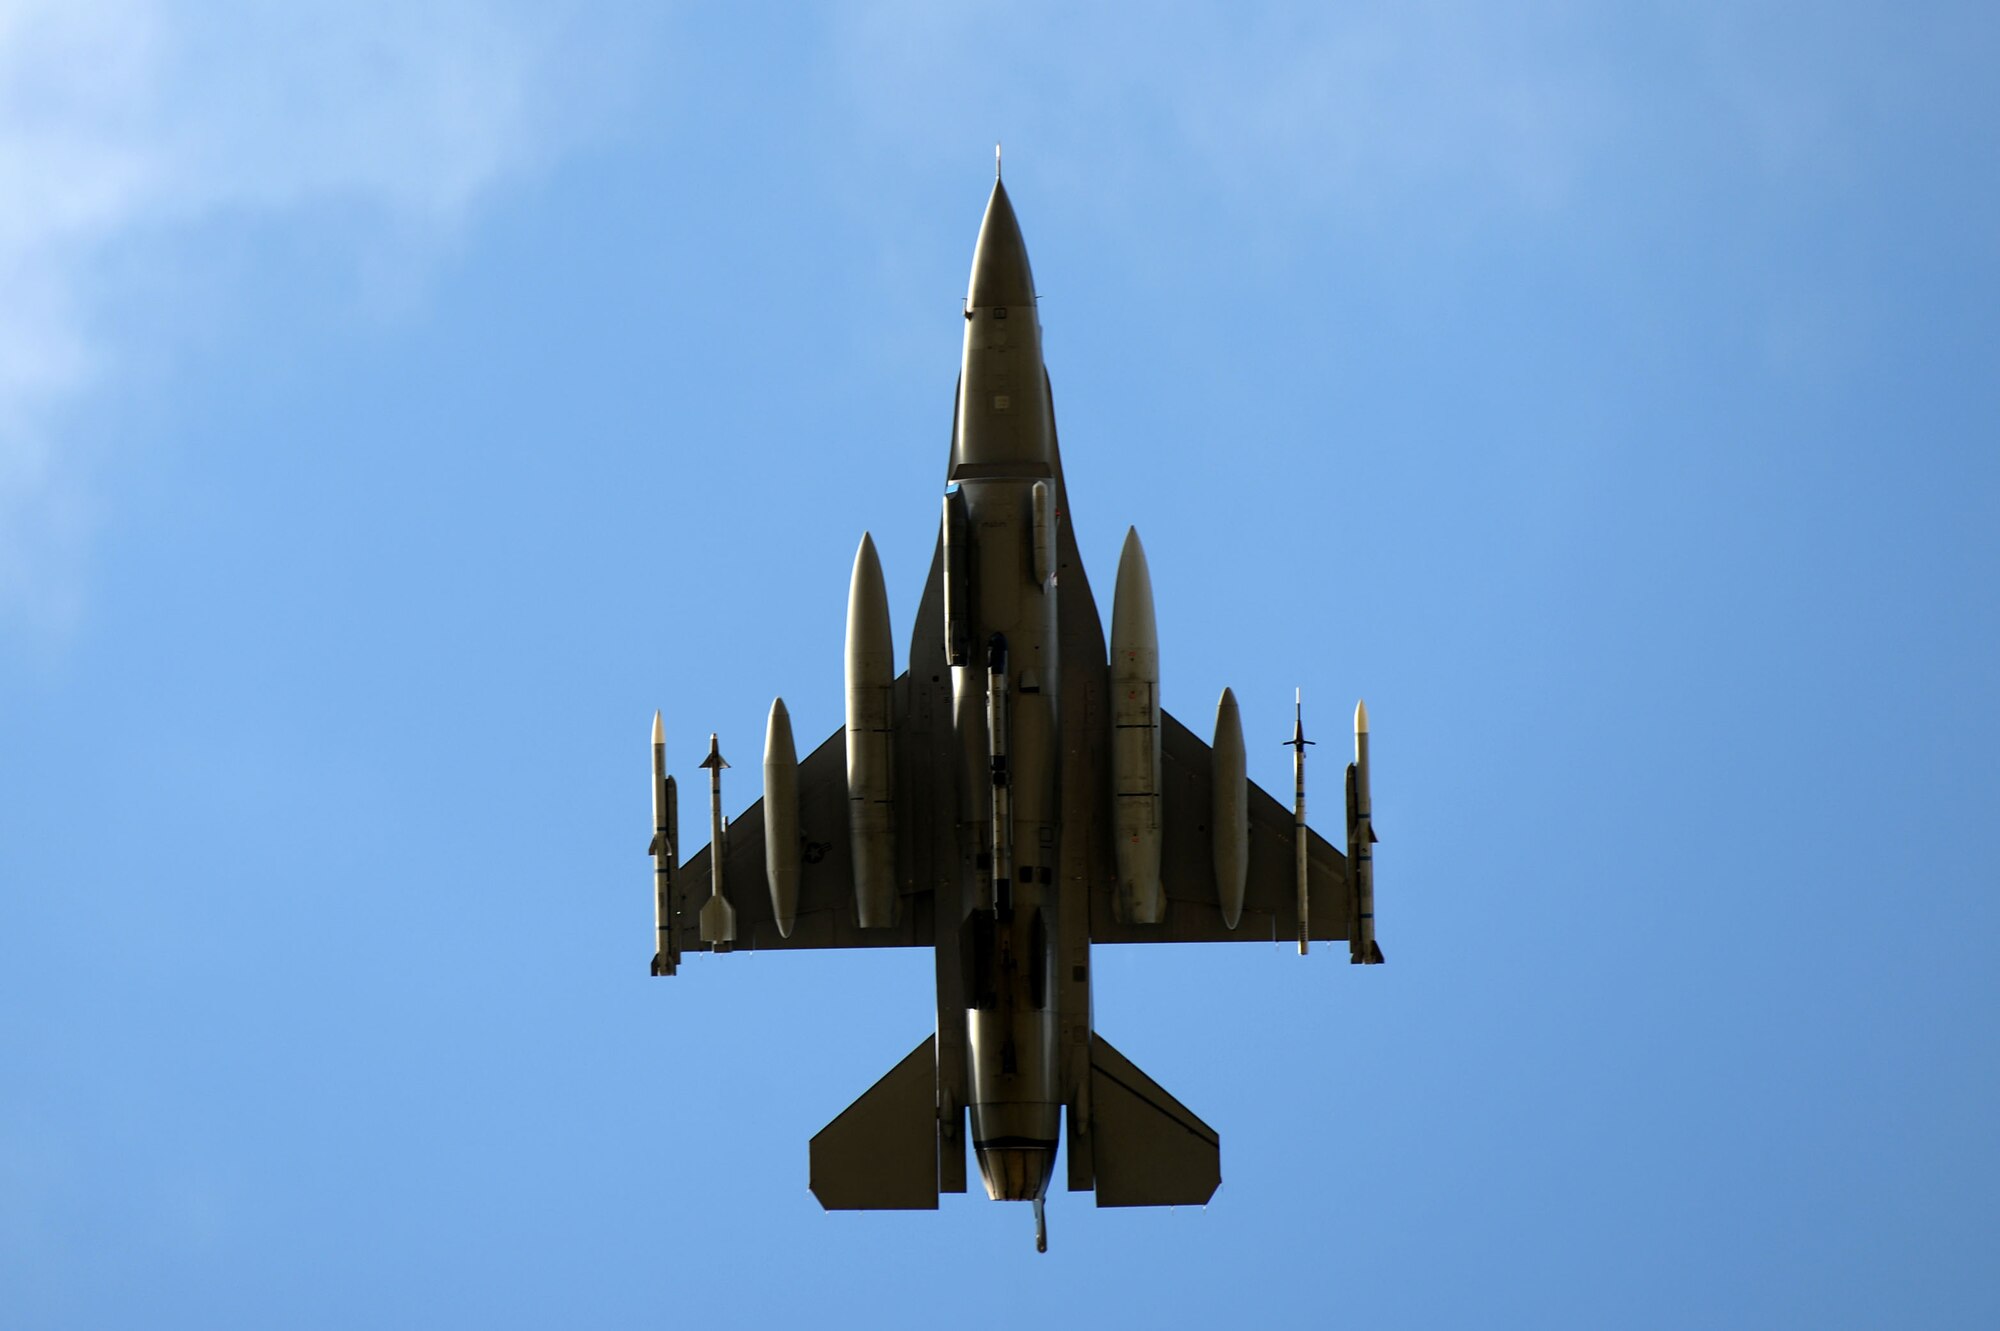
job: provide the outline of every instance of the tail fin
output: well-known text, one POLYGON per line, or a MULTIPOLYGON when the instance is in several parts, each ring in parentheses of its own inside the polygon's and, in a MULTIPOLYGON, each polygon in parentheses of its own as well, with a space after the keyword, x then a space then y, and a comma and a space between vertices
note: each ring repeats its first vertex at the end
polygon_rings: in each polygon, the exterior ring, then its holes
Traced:
POLYGON ((935 1051, 936 1035, 930 1036, 810 1140, 810 1188, 827 1210, 937 1209, 938 1203, 938 1124, 935 1051))
POLYGON ((1220 1184, 1219 1138, 1216 1132, 1147 1076, 1099 1035, 1092 1034, 1088 1119, 1097 1206, 1205 1205, 1220 1184))

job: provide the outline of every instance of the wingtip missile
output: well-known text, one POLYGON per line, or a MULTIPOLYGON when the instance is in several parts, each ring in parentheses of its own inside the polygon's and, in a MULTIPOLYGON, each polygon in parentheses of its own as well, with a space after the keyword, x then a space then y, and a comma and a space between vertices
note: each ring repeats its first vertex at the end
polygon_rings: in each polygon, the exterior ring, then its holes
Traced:
POLYGON ((673 936, 672 902, 676 862, 677 818, 674 780, 666 774, 663 716, 656 710, 651 733, 652 787, 655 829, 647 852, 654 858, 655 875, 656 950, 652 963, 652 975, 658 976, 675 974, 679 950, 673 936))
POLYGON ((1378 840, 1373 829, 1369 763, 1369 723, 1365 701, 1358 701, 1355 713, 1355 759, 1348 769, 1347 789, 1348 807, 1348 864, 1353 914, 1350 923, 1350 962, 1357 964, 1382 964, 1384 957, 1376 939, 1372 847, 1378 840))

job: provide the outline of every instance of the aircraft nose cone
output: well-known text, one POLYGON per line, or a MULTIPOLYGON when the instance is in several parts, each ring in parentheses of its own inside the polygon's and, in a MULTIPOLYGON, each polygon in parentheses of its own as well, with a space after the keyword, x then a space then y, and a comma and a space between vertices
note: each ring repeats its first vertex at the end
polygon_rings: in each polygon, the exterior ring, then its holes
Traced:
POLYGON ((996 179, 977 240, 969 287, 968 304, 977 307, 1033 305, 1034 285, 1028 257, 1011 202, 1002 183, 996 179))

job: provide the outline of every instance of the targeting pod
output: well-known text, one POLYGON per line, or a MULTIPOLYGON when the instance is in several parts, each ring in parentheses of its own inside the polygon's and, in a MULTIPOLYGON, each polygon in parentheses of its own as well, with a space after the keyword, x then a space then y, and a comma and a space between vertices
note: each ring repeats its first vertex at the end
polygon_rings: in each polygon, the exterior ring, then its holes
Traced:
POLYGON ((1033 571, 1038 588, 1046 591, 1055 572, 1056 526, 1057 521, 1050 485, 1044 481, 1036 481, 1031 489, 1031 511, 1033 530, 1033 571))

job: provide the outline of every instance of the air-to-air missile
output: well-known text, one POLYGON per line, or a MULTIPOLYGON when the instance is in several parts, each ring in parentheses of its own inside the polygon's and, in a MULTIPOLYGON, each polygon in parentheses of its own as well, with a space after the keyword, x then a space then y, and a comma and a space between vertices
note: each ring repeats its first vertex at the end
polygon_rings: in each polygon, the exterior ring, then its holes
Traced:
POLYGON ((698 915, 701 941, 719 951, 729 950, 736 938, 736 912, 727 897, 725 881, 726 848, 724 819, 721 800, 721 772, 730 765, 720 756, 718 736, 712 732, 709 753, 700 766, 710 773, 710 848, 722 848, 723 853, 710 853, 712 893, 698 915))
POLYGON ((1316 743, 1304 737, 1302 721, 1302 689, 1295 692, 1295 726, 1293 738, 1286 743, 1294 749, 1294 774, 1295 796, 1293 821, 1295 860, 1295 880, 1298 954, 1303 956, 1308 954, 1309 934, 1309 854, 1311 834, 1306 819, 1305 770, 1305 748, 1316 743))
POLYGON ((655 831, 649 851, 655 862, 656 949, 652 965, 652 975, 671 975, 676 972, 679 955, 679 945, 673 928, 672 903, 678 834, 676 785, 673 777, 666 773, 664 732, 661 714, 656 710, 651 737, 653 803, 655 831))
POLYGON ((1354 717, 1355 760, 1347 769, 1348 849, 1347 860, 1352 880, 1351 899, 1350 962, 1357 964, 1380 964, 1385 960, 1375 937, 1374 894, 1372 848, 1377 840, 1372 823, 1369 763, 1369 721, 1365 701, 1358 701, 1354 717))
POLYGON ((1292 810, 1249 781, 1238 697, 1222 689, 1210 747, 1164 710, 1153 581, 1135 528, 1119 551, 1108 638, 1079 553, 1055 424, 1032 271, 1008 193, 996 177, 979 232, 963 314, 963 350, 934 556, 899 673, 881 562, 872 535, 861 536, 847 590, 844 726, 800 761, 783 699, 769 710, 761 807, 729 825, 722 815, 720 741, 710 735, 710 846, 677 860, 677 811, 658 717, 653 731, 656 974, 673 974, 681 952, 909 945, 933 952, 938 1006, 920 1044, 810 1141, 809 1186, 827 1209, 936 1208, 941 1193, 966 1191, 968 1141, 989 1197, 1034 1203, 1038 1248, 1059 1139, 1067 1138, 1067 1185, 1107 1206, 1203 1205, 1220 1185, 1219 1136, 1093 1028, 1093 943, 1272 941, 1350 940, 1351 960, 1376 963, 1366 708, 1357 708, 1355 762, 1348 768, 1346 854, 1306 824, 1302 699, 1295 693, 1292 810))

